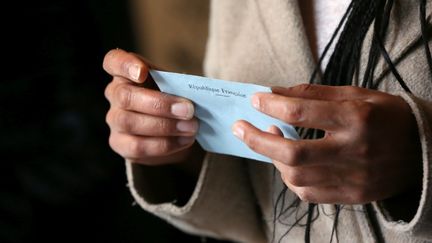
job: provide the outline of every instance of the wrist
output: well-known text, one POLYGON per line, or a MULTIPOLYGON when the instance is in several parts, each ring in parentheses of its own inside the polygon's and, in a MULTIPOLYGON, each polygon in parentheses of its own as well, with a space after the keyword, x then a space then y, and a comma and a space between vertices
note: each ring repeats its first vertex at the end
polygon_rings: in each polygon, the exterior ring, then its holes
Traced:
POLYGON ((180 206, 185 205, 191 196, 196 186, 199 177, 205 154, 205 152, 196 141, 186 152, 186 154, 182 161, 176 164, 172 165, 173 168, 176 172, 176 189, 177 193, 176 204, 180 206))
POLYGON ((134 185, 136 190, 140 192, 141 196, 145 198, 148 203, 152 204, 173 203, 179 206, 185 205, 189 200, 196 187, 201 168, 202 163, 205 153, 196 143, 193 146, 181 152, 179 152, 174 155, 158 158, 164 161, 163 163, 156 166, 156 164, 148 165, 146 164, 132 163, 134 181, 138 181, 134 185))
POLYGON ((381 208, 385 210, 386 217, 393 221, 399 221, 410 222, 414 217, 417 211, 419 204, 422 190, 422 186, 418 184, 418 186, 410 188, 410 190, 405 191, 387 199, 378 202, 381 208))

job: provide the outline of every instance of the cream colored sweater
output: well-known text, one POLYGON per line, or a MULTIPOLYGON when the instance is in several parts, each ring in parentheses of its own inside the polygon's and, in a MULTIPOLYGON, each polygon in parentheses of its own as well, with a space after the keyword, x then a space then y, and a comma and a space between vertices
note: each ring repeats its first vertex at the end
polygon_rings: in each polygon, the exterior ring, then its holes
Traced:
MULTIPOLYGON (((129 187, 137 203, 144 209, 166 220, 170 223, 189 233, 242 242, 269 242, 274 229, 278 240, 288 227, 283 222, 293 223, 295 215, 287 218, 273 226, 273 216, 274 202, 283 185, 278 176, 273 177, 273 165, 230 156, 208 153, 194 192, 186 205, 180 208, 171 202, 159 202, 153 192, 158 189, 158 183, 149 183, 148 168, 126 162, 129 187)), ((307 82, 315 65, 304 29, 297 1, 293 0, 213 0, 211 7, 211 19, 205 66, 206 74, 211 77, 242 82, 248 82, 271 86, 290 86, 307 82)), ((369 208, 363 205, 345 206, 339 217, 338 236, 339 242, 419 242, 432 241, 432 152, 432 81, 424 55, 423 47, 418 44, 420 34, 417 1, 411 0, 396 0, 395 8, 392 15, 386 46, 399 71, 412 90, 415 96, 404 93, 388 70, 382 59, 376 71, 376 79, 382 80, 379 90, 399 95, 405 99, 412 109, 417 121, 423 155, 423 182, 420 200, 413 197, 406 199, 416 206, 416 213, 410 221, 402 221, 387 211, 381 203, 376 202, 369 208)), ((331 235, 334 208, 330 205, 320 205, 321 215, 314 223, 312 229, 312 242, 329 242, 331 235)), ((304 227, 294 227, 285 240, 291 242, 304 242, 304 227)), ((365 41, 364 50, 368 50, 371 39, 370 32, 365 41)), ((286 198, 287 202, 293 199, 294 195, 288 191, 286 198)), ((361 67, 364 68, 367 58, 363 54, 361 67)), ((307 209, 303 205, 298 209, 300 213, 307 209)), ((404 210, 409 205, 402 205, 400 210, 404 210)), ((432 12, 428 9, 428 17, 432 12)))
MULTIPOLYGON (((332 36, 340 21, 347 9, 351 1, 352 0, 334 0, 330 1, 326 0, 314 0, 313 3, 313 21, 315 29, 316 43, 317 53, 321 56, 324 50, 332 36)), ((322 70, 327 65, 330 55, 326 55, 322 63, 322 70)), ((334 49, 334 43, 330 48, 328 53, 332 53, 334 49)))

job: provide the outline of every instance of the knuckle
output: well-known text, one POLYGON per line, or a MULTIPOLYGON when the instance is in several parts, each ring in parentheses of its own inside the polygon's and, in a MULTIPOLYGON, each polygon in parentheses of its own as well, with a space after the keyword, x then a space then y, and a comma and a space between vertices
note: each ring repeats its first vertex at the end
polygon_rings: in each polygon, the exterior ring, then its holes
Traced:
POLYGON ((340 185, 344 184, 346 181, 346 175, 342 172, 331 171, 327 174, 329 174, 331 178, 335 183, 335 184, 340 185))
POLYGON ((119 111, 114 112, 113 118, 113 122, 115 126, 119 128, 121 131, 128 132, 134 130, 134 124, 127 112, 121 110, 117 110, 119 111))
POLYGON ((296 194, 300 199, 301 200, 305 202, 309 202, 313 201, 312 193, 307 189, 305 188, 301 188, 296 191, 296 194))
POLYGON ((286 180, 291 184, 297 187, 302 187, 307 186, 306 182, 305 175, 302 173, 297 169, 290 169, 287 173, 286 180))
POLYGON ((302 161, 305 161, 306 153, 305 149, 301 146, 297 145, 291 145, 291 144, 285 146, 286 156, 285 161, 288 165, 293 166, 298 166, 302 164, 302 161))
POLYGON ((106 122, 112 129, 115 128, 115 129, 121 131, 119 132, 131 131, 133 128, 133 124, 127 112, 122 110, 116 109, 110 109, 107 114, 106 117, 106 122))
POLYGON ((303 115, 303 110, 301 106, 295 103, 289 103, 284 106, 282 112, 283 112, 283 116, 285 121, 294 122, 299 121, 302 119, 303 115))
POLYGON ((372 183, 373 184, 375 180, 373 169, 369 168, 366 166, 367 167, 356 171, 355 175, 352 177, 357 185, 368 185, 372 183))
POLYGON ((155 123, 155 131, 159 131, 160 133, 167 134, 175 132, 176 130, 170 121, 165 119, 160 119, 156 122, 155 123))
POLYGON ((173 150, 173 146, 169 139, 160 139, 156 144, 157 149, 160 154, 169 154, 173 150))
POLYGON ((120 141, 119 139, 119 135, 120 134, 111 132, 110 136, 109 137, 109 145, 114 152, 115 152, 124 158, 129 158, 131 157, 128 151, 120 141))
POLYGON ((365 163, 369 162, 372 157, 373 159, 373 153, 374 155, 373 148, 370 143, 366 143, 368 142, 359 144, 358 145, 356 149, 356 156, 360 161, 361 162, 365 163))
POLYGON ((109 137, 109 146, 115 151, 117 151, 117 148, 116 139, 113 133, 111 133, 109 137))
POLYGON ((320 85, 319 85, 307 83, 299 85, 298 86, 297 88, 300 93, 307 93, 317 98, 323 97, 325 96, 325 92, 321 87, 320 85))
POLYGON ((284 184, 288 186, 290 186, 291 185, 289 181, 287 180, 287 176, 285 172, 281 172, 281 179, 284 184))
POLYGON ((259 140, 255 134, 249 133, 245 133, 244 136, 244 142, 248 145, 250 149, 254 150, 254 151, 259 148, 260 145, 259 140))
POLYGON ((301 84, 297 86, 299 90, 299 91, 304 92, 309 92, 314 90, 314 85, 307 83, 303 83, 305 84, 301 84))
POLYGON ((363 170, 358 170, 352 178, 353 179, 355 180, 355 184, 359 185, 363 185, 366 184, 369 178, 367 177, 369 176, 368 173, 363 170))
POLYGON ((367 189, 363 187, 362 187, 355 190, 353 192, 353 197, 352 199, 354 203, 358 203, 359 204, 369 202, 370 195, 367 189))
POLYGON ((104 95, 107 100, 108 100, 109 102, 112 97, 114 82, 110 82, 106 87, 104 91, 104 95))
POLYGON ((163 100, 165 99, 154 99, 151 105, 151 108, 156 111, 158 112, 162 112, 170 110, 168 108, 168 106, 167 102, 166 102, 163 100))
POLYGON ((354 126, 361 131, 362 131, 367 128, 369 124, 373 121, 374 115, 374 108, 372 104, 368 102, 358 101, 347 101, 348 109, 352 111, 351 115, 352 121, 354 126))
POLYGON ((341 87, 343 91, 344 94, 349 94, 349 96, 356 97, 361 94, 362 90, 361 92, 362 89, 358 87, 354 86, 344 86, 342 87, 341 87))
POLYGON ((136 138, 132 138, 128 143, 127 153, 128 157, 135 158, 139 158, 146 154, 140 141, 136 138))
POLYGON ((132 90, 130 86, 126 84, 121 84, 116 86, 115 91, 114 91, 117 98, 118 104, 119 102, 120 107, 127 109, 127 108, 131 107, 132 100, 133 98, 133 94, 132 90))
POLYGON ((105 117, 105 122, 111 127, 113 124, 114 119, 113 119, 115 111, 112 109, 110 109, 107 113, 105 117))

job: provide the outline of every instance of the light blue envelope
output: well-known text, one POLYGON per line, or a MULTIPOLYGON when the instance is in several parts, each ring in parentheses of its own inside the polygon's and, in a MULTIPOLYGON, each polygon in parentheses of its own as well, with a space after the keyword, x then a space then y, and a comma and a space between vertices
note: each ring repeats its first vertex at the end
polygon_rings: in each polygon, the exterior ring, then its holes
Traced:
POLYGON ((257 85, 213 79, 197 76, 166 72, 151 70, 150 73, 156 83, 161 91, 170 94, 186 98, 192 101, 195 107, 195 116, 199 119, 200 123, 197 140, 204 150, 216 153, 232 155, 271 163, 271 159, 253 151, 246 145, 232 134, 232 127, 235 122, 239 120, 246 120, 258 128, 265 131, 272 125, 275 125, 281 129, 286 138, 297 140, 299 137, 293 126, 287 124, 264 114, 256 110, 251 104, 251 98, 254 93, 261 92, 271 92, 271 88, 257 85))

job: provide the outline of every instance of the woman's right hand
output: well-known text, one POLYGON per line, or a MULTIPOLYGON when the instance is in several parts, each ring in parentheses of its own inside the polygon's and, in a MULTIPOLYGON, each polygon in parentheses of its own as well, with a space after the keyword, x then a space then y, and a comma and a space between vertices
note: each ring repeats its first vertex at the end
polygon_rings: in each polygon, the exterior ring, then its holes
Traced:
POLYGON ((198 127, 198 122, 194 115, 194 107, 191 101, 179 97, 168 95, 156 90, 146 88, 150 82, 154 82, 148 74, 150 66, 144 59, 135 54, 117 49, 108 52, 104 58, 103 67, 113 78, 106 88, 105 95, 110 103, 110 108, 105 118, 111 130, 109 143, 113 150, 131 162, 136 162, 148 165, 158 165, 179 163, 187 159, 191 153, 198 127))

